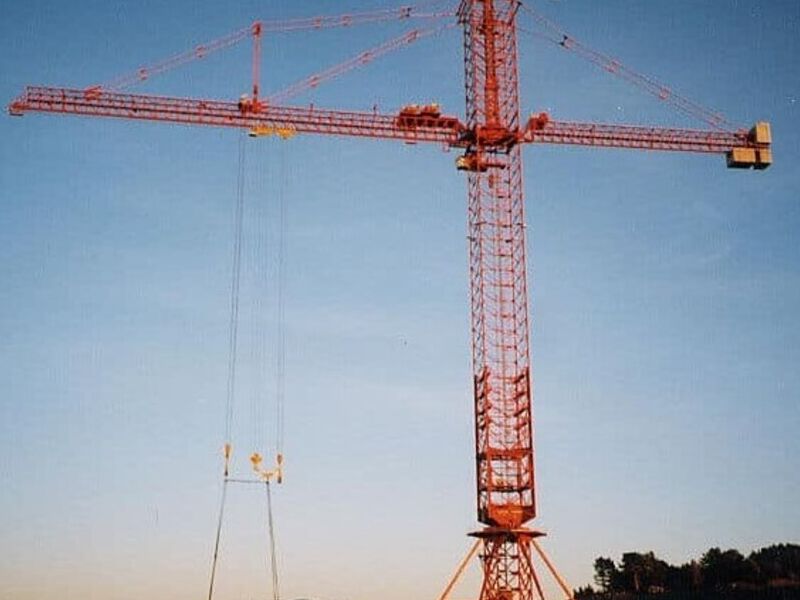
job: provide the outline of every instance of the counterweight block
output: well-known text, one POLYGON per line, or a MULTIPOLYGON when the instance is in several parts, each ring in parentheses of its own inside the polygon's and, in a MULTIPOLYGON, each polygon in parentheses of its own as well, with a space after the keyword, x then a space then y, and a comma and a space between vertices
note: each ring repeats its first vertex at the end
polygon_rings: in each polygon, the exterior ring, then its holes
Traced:
POLYGON ((769 122, 757 122, 751 129, 746 138, 750 145, 732 148, 727 154, 727 164, 728 168, 747 169, 752 168, 758 170, 763 170, 767 168, 772 164, 771 140, 771 130, 769 122))

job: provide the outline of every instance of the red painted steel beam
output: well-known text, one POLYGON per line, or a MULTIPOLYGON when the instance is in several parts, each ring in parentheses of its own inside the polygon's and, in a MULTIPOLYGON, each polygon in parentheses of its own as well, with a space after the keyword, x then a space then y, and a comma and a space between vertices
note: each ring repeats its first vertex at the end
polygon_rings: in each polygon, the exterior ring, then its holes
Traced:
POLYGON ((287 20, 263 21, 264 32, 289 32, 342 27, 346 28, 358 25, 398 20, 421 19, 438 19, 454 16, 451 10, 428 11, 424 9, 432 3, 424 2, 416 5, 408 5, 387 9, 383 9, 346 14, 296 18, 287 20))
MULTIPOLYGON (((308 107, 266 106, 259 113, 243 112, 237 102, 116 93, 103 91, 31 86, 8 107, 14 115, 37 112, 172 122, 185 124, 229 127, 250 129, 257 126, 287 127, 296 132, 389 139, 407 142, 433 142, 459 147, 467 146, 467 128, 457 117, 445 116, 435 118, 421 117, 411 126, 406 118, 401 126, 396 116, 370 112, 330 110, 308 107)), ((558 121, 549 121, 543 125, 533 126, 529 124, 525 131, 515 133, 522 143, 572 145, 724 154, 735 147, 758 147, 750 139, 746 130, 733 132, 634 126, 558 121)))
POLYGON ((144 65, 131 72, 123 74, 105 83, 92 86, 88 89, 119 90, 149 79, 160 74, 177 68, 192 61, 202 59, 216 52, 233 46, 245 39, 254 36, 256 31, 260 33, 261 23, 254 24, 230 33, 220 38, 213 40, 149 65, 144 65))
POLYGON ((264 106, 257 113, 241 108, 239 102, 177 98, 46 87, 27 87, 23 95, 9 105, 9 112, 14 115, 36 112, 180 123, 184 124, 253 129, 259 127, 283 128, 293 132, 397 140, 409 143, 430 142, 452 145, 457 144, 463 126, 456 117, 421 117, 409 123, 408 119, 400 121, 397 116, 366 112, 329 110, 309 107, 264 106))
POLYGON ((540 128, 529 127, 522 137, 522 141, 537 144, 562 144, 601 147, 708 153, 725 153, 736 147, 756 147, 749 139, 747 130, 737 131, 701 130, 635 126, 557 121, 549 121, 540 128))

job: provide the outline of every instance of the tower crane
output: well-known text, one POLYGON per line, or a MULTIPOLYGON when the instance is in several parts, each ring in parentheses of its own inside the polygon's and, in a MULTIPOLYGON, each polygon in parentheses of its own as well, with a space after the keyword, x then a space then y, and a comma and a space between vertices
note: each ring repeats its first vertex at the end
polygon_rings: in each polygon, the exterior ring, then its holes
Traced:
MULTIPOLYGON (((234 34, 131 74, 106 85, 76 88, 30 86, 8 106, 9 114, 48 113, 154 121, 245 129, 253 135, 318 134, 440 144, 461 151, 455 165, 467 177, 469 270, 474 414, 477 517, 483 528, 469 535, 477 538, 469 557, 479 550, 482 569, 481 600, 544 600, 543 586, 533 558, 537 555, 569 599, 573 593, 537 540, 546 534, 531 525, 537 515, 534 454, 522 150, 526 144, 558 144, 726 155, 728 167, 766 169, 772 162, 769 123, 759 122, 751 129, 733 129, 722 119, 671 93, 668 89, 583 46, 548 22, 542 22, 551 40, 673 104, 681 111, 702 118, 710 129, 685 129, 562 121, 541 112, 524 119, 520 111, 518 73, 517 20, 520 8, 529 9, 518 0, 461 0, 456 11, 442 14, 422 13, 411 7, 339 17, 322 17, 277 23, 259 22, 234 34), (258 69, 260 37, 264 31, 310 29, 407 18, 454 16, 463 30, 466 109, 464 119, 442 113, 438 105, 407 105, 395 114, 324 109, 277 104, 259 95, 258 69), (170 97, 129 93, 122 88, 250 37, 254 41, 252 94, 237 101, 170 97)), ((276 101, 370 60, 371 53, 336 68, 273 95, 276 101)), ((410 35, 378 48, 378 54, 414 41, 420 35, 410 35)))

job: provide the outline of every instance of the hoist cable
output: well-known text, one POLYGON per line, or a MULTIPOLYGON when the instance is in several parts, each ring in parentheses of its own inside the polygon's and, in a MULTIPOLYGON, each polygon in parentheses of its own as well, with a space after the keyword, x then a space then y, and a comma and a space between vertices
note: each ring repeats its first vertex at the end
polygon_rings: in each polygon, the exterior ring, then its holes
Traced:
POLYGON ((286 188, 288 184, 286 152, 285 147, 280 150, 280 178, 278 190, 278 237, 277 262, 276 335, 276 390, 275 394, 276 414, 276 449, 278 454, 282 454, 284 438, 285 365, 286 328, 285 319, 285 295, 284 291, 286 274, 287 217, 286 188))
POLYGON ((226 500, 228 479, 227 478, 223 480, 223 484, 219 511, 217 525, 210 578, 208 596, 208 600, 212 600, 214 588, 219 551, 225 504, 226 500))
POLYGON ((272 506, 272 499, 270 483, 268 479, 265 483, 266 490, 268 517, 268 530, 270 550, 270 567, 272 579, 273 596, 273 600, 280 600, 280 594, 278 568, 277 562, 275 538, 274 524, 272 506))
POLYGON ((245 155, 245 138, 243 134, 239 141, 237 182, 235 202, 233 259, 231 284, 229 332, 229 347, 225 423, 225 442, 230 443, 234 408, 238 338, 239 301, 243 230, 245 155))
POLYGON ((212 600, 214 589, 226 500, 231 448, 230 444, 235 396, 236 366, 238 335, 239 294, 241 265, 244 200, 245 146, 245 138, 243 134, 239 140, 238 151, 237 180, 235 192, 234 242, 232 266, 229 329, 229 346, 225 418, 225 439, 223 483, 217 524, 209 585, 208 600, 212 600))
MULTIPOLYGON (((209 584, 208 600, 213 600, 227 493, 228 483, 261 483, 257 480, 229 478, 229 463, 237 386, 237 363, 239 351, 239 326, 243 255, 246 182, 246 140, 243 135, 239 141, 234 223, 234 239, 230 295, 229 346, 225 422, 225 466, 209 584)), ((258 438, 263 431, 262 415, 259 409, 259 392, 264 389, 266 378, 262 370, 266 368, 266 326, 264 320, 264 295, 263 282, 270 276, 267 261, 268 235, 266 211, 254 209, 256 238, 245 262, 252 260, 255 274, 253 306, 253 330, 251 350, 256 369, 252 399, 251 413, 254 437, 258 438)), ((284 293, 286 242, 286 203, 285 199, 286 173, 286 152, 281 152, 277 217, 276 292, 276 441, 279 469, 283 442, 283 408, 285 392, 285 310, 284 293)), ((266 496, 268 517, 269 567, 271 574, 273 600, 280 600, 280 587, 270 480, 271 475, 265 475, 266 496)))
MULTIPOLYGON (((252 234, 251 250, 248 254, 251 263, 250 268, 252 296, 250 300, 251 313, 250 354, 252 381, 250 413, 251 445, 253 449, 259 448, 263 443, 265 435, 265 410, 268 382, 268 367, 267 340, 269 336, 266 305, 269 275, 269 261, 270 237, 268 212, 266 202, 254 201, 249 204, 252 218, 252 227, 247 228, 252 234)), ((255 179, 256 186, 255 195, 260 198, 267 185, 265 180, 269 169, 258 169, 263 174, 255 179)), ((256 162, 261 163, 262 154, 256 162)))

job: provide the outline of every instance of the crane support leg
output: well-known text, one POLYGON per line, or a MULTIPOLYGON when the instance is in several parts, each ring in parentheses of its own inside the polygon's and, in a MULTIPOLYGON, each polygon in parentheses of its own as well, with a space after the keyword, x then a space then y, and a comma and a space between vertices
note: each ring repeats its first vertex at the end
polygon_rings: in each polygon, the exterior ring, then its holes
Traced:
POLYGON ((533 538, 531 542, 533 546, 550 572, 553 576, 564 593, 567 600, 573 600, 574 594, 571 588, 557 570, 552 562, 539 543, 533 538))
POLYGON ((468 565, 477 552, 480 546, 480 541, 477 539, 467 554, 458 566, 455 572, 442 593, 439 598, 439 600, 446 600, 468 565))

